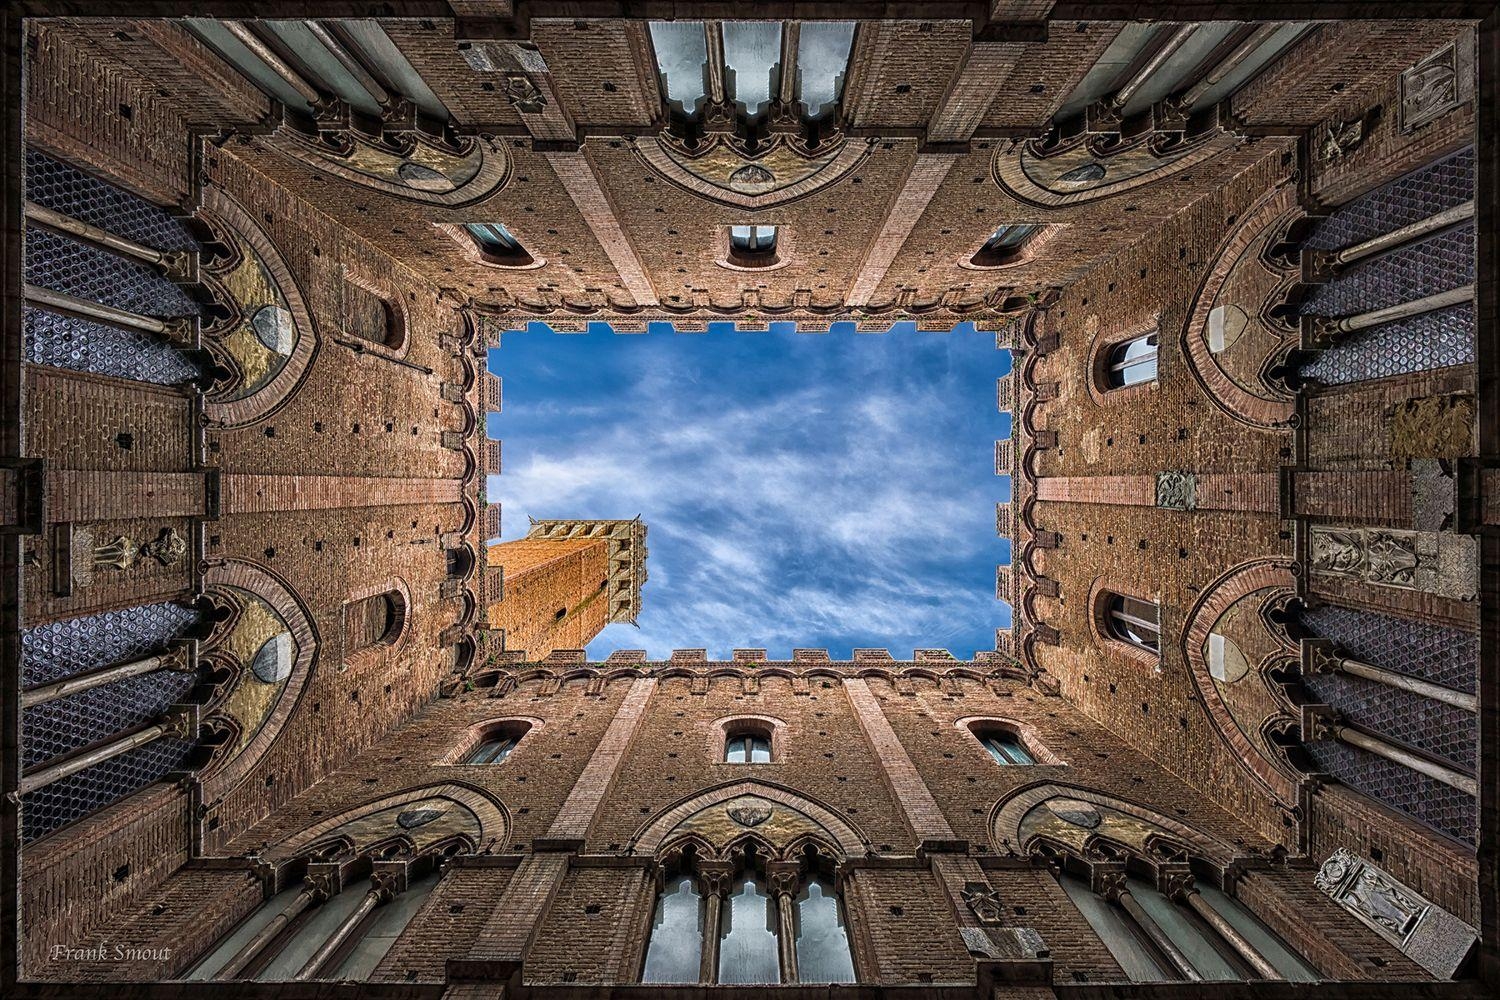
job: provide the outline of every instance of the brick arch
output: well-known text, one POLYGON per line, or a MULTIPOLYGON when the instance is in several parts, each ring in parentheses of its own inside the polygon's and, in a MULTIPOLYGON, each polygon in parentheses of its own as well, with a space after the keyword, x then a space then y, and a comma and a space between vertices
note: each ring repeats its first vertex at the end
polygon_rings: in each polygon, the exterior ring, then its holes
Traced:
POLYGON ((642 161, 666 180, 694 194, 721 204, 741 209, 756 210, 797 201, 829 186, 846 176, 861 163, 873 147, 874 139, 850 138, 825 164, 793 183, 761 194, 737 192, 699 176, 669 153, 661 139, 651 137, 634 140, 632 148, 642 161))
POLYGON ((1267 558, 1242 563, 1228 570, 1204 588, 1187 616, 1183 630, 1182 647, 1189 674, 1198 692, 1198 700, 1215 732, 1246 775, 1284 809, 1294 809, 1298 801, 1297 781, 1278 762, 1264 753, 1239 726, 1221 696, 1210 672, 1203 648, 1209 634, 1221 615, 1243 597, 1262 589, 1276 587, 1291 590, 1297 587, 1291 561, 1283 558, 1267 558))
POLYGON ((1099 576, 1092 582, 1085 606, 1092 636, 1097 645, 1118 655, 1150 667, 1159 672, 1161 668, 1160 650, 1156 654, 1113 636, 1106 622, 1104 605, 1111 595, 1131 597, 1156 604, 1158 608, 1158 645, 1164 650, 1166 643, 1165 631, 1161 621, 1161 603, 1158 594, 1146 593, 1129 582, 1099 576))
POLYGON ((1203 163, 1235 146, 1240 139, 1228 131, 1220 131, 1173 150, 1158 150, 1155 143, 1159 136, 1148 135, 1140 140, 1110 149, 1097 149, 1098 143, 1084 136, 1047 150, 1040 139, 997 145, 991 168, 994 180, 1006 192, 1026 204, 1044 208, 1057 208, 1089 202, 1123 193, 1177 174, 1203 163), (1058 189, 1045 179, 1044 174, 1092 162, 1096 157, 1108 171, 1114 171, 1115 178, 1100 186, 1071 191, 1058 189), (1048 170, 1038 169, 1049 160, 1063 160, 1061 167, 1051 163, 1048 170))
MULTIPOLYGON (((351 165, 358 160, 358 156, 344 156, 284 125, 274 131, 269 144, 288 158, 306 167, 337 177, 354 185, 410 201, 451 208, 466 206, 502 190, 509 181, 513 162, 500 139, 477 136, 459 137, 457 149, 444 149, 432 140, 417 133, 410 133, 412 145, 423 144, 442 155, 474 165, 472 174, 449 191, 423 191, 392 179, 380 177, 351 165)), ((372 153, 390 164, 397 160, 409 161, 414 148, 405 155, 390 152, 375 139, 363 137, 355 130, 344 130, 341 135, 368 157, 372 153)))
POLYGON ((409 803, 431 798, 445 798, 466 809, 478 820, 481 833, 477 847, 482 850, 493 844, 496 852, 507 843, 511 821, 503 804, 478 788, 460 782, 449 782, 413 788, 374 800, 319 821, 286 838, 266 851, 267 860, 282 860, 291 857, 304 848, 332 834, 342 827, 366 816, 409 803))
POLYGON ((1170 837, 1181 842, 1196 854, 1220 864, 1229 862, 1237 854, 1233 845, 1143 805, 1083 786, 1045 781, 1022 786, 1000 799, 992 809, 988 826, 992 849, 1003 855, 1008 848, 1018 854, 1024 851, 1020 831, 1024 818, 1037 807, 1054 798, 1071 798, 1110 808, 1154 826, 1170 837))
POLYGON ((862 857, 871 850, 868 841, 848 822, 836 813, 787 788, 761 781, 739 780, 699 793, 661 811, 631 839, 629 846, 638 854, 655 854, 682 822, 708 808, 744 795, 755 795, 803 813, 826 832, 831 843, 846 857, 862 857))
POLYGON ((297 648, 290 675, 274 706, 248 744, 237 754, 221 763, 215 762, 212 770, 202 776, 202 790, 205 801, 221 798, 240 783, 271 746, 292 714, 314 668, 320 643, 319 633, 311 612, 296 591, 279 575, 256 563, 228 559, 208 562, 203 575, 204 590, 232 587, 254 594, 273 609, 288 629, 297 648))
MULTIPOLYGON (((1231 378, 1216 361, 1208 343, 1208 319, 1231 276, 1243 265, 1256 266, 1257 261, 1251 250, 1290 214, 1298 211, 1294 186, 1285 183, 1260 199, 1220 244, 1212 264, 1195 294, 1181 334, 1181 352, 1187 367, 1207 397, 1225 413, 1244 424, 1261 429, 1284 430, 1295 413, 1295 403, 1292 399, 1264 397, 1249 391, 1231 378)), ((1276 287, 1284 289, 1292 281, 1289 277, 1276 287)))
POLYGON ((206 397, 203 406, 205 418, 220 427, 241 427, 271 416, 292 398, 306 379, 319 348, 319 336, 310 309, 285 259, 271 239, 239 203, 215 186, 205 184, 202 197, 204 210, 223 222, 257 254, 287 304, 297 335, 291 354, 278 372, 258 390, 241 399, 218 401, 206 397))

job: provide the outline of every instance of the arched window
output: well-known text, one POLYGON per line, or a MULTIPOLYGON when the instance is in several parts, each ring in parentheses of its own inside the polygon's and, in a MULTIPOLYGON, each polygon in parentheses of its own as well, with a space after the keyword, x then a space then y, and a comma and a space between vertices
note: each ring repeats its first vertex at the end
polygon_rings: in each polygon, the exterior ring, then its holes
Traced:
POLYGON ((691 874, 681 874, 668 882, 658 898, 643 975, 643 983, 695 983, 699 982, 703 939, 704 901, 691 874))
POLYGON ((483 726, 482 734, 471 750, 464 754, 461 762, 465 764, 480 765, 500 764, 508 758, 531 728, 531 724, 523 721, 513 720, 483 726))
POLYGON ((782 982, 777 935, 777 917, 772 899, 762 877, 748 869, 737 874, 720 912, 718 982, 722 984, 773 984, 782 982))
POLYGON ((1111 637, 1152 653, 1160 653, 1159 605, 1136 598, 1117 594, 1107 594, 1104 609, 1103 627, 1111 637))
POLYGON ((399 591, 392 590, 353 601, 345 605, 346 654, 372 646, 393 644, 399 636, 405 623, 406 609, 405 600, 399 591))
POLYGON ((855 978, 848 936, 839 899, 830 880, 820 874, 806 880, 797 897, 794 923, 796 939, 795 946, 799 982, 807 983, 837 983, 854 982, 855 978))
POLYGON ((1066 893, 1132 982, 1200 980, 1227 981, 1266 979, 1313 981, 1320 975, 1237 900, 1215 887, 1186 881, 1169 897, 1150 882, 1136 875, 1103 879, 1104 892, 1095 892, 1084 878, 1067 872, 1058 876, 1066 893))
POLYGON ((733 731, 727 737, 725 743, 724 762, 737 764, 754 763, 769 763, 771 759, 771 744, 769 736, 759 732, 733 731))
POLYGON ((261 906, 222 939, 183 977, 188 980, 250 980, 264 982, 284 982, 303 979, 367 980, 426 901, 439 879, 439 872, 434 870, 413 878, 403 890, 398 883, 378 876, 350 883, 328 898, 313 893, 309 884, 295 883, 261 906), (363 909, 368 915, 361 920, 349 919, 363 909))
POLYGON ((1157 357, 1158 334, 1155 330, 1112 345, 1103 354, 1099 381, 1103 389, 1107 391, 1156 381, 1158 372, 1157 357))
POLYGON ((684 854, 682 870, 669 872, 658 899, 641 979, 648 983, 759 984, 855 982, 856 977, 842 905, 829 873, 831 864, 812 847, 796 860, 763 861, 749 845, 731 861, 697 861, 690 847, 684 854))
POLYGON ((1005 766, 1016 765, 1034 765, 1036 761, 1017 734, 1009 731, 997 729, 981 729, 975 734, 997 764, 1005 766))
POLYGON ((729 262, 741 267, 763 267, 778 263, 778 230, 777 226, 757 225, 735 225, 730 227, 729 250, 729 262))
POLYGON ((351 280, 343 283, 344 293, 344 328, 346 333, 363 341, 393 350, 401 348, 406 340, 404 319, 399 306, 351 280))
POLYGON ((975 267, 997 267, 1018 262, 1024 255, 1025 246, 1044 228, 1041 224, 1009 224, 998 227, 970 260, 975 267))
POLYGON ((517 238, 502 222, 464 223, 464 230, 477 248, 481 257, 485 262, 501 266, 524 267, 531 265, 535 260, 517 238))

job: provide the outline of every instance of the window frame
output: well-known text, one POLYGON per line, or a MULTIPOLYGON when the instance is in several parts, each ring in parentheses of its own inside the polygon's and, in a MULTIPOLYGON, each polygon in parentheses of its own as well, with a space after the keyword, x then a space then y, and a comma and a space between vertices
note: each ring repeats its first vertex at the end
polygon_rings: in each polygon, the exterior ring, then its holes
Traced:
POLYGON ((967 257, 963 264, 969 269, 986 270, 1020 266, 1031 261, 1040 247, 1050 236, 1054 229, 1051 224, 1042 222, 1017 222, 1004 224, 991 231, 979 248, 967 257), (1012 234, 1018 231, 1020 237, 1012 239, 1012 234))
POLYGON ((791 261, 788 252, 788 234, 785 226, 773 221, 763 220, 741 221, 720 226, 716 241, 715 264, 730 270, 753 272, 762 272, 783 268, 791 261), (749 246, 745 246, 736 230, 750 229, 749 246), (760 230, 771 230, 769 237, 760 235, 760 230), (762 239, 769 239, 769 243, 763 247, 758 244, 762 239))
POLYGON ((1163 375, 1162 334, 1159 314, 1134 323, 1100 330, 1090 343, 1088 376, 1085 381, 1091 398, 1100 407, 1117 405, 1127 402, 1142 394, 1156 391, 1161 384, 1163 375), (1127 350, 1129 344, 1152 338, 1156 339, 1151 355, 1133 359, 1130 367, 1138 367, 1154 360, 1155 366, 1153 377, 1128 384, 1113 384, 1111 368, 1116 364, 1115 352, 1127 350))

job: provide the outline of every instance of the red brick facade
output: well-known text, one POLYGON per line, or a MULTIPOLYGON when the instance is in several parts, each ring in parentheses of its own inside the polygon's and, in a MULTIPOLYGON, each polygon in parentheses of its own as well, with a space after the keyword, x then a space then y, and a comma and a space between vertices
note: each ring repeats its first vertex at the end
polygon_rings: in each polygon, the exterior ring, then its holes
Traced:
MULTIPOLYGON (((1477 4, 1295 5, 1308 30, 1189 125, 1171 125, 1171 103, 1076 147, 1061 108, 1145 22, 1265 17, 1242 5, 997 2, 720 6, 402 0, 316 10, 321 18, 366 17, 452 118, 413 125, 388 106, 379 143, 341 121, 335 99, 301 123, 183 22, 145 17, 141 5, 23 5, 29 21, 5 13, 9 134, 28 148, 187 220, 214 268, 249 246, 266 266, 260 284, 189 283, 213 307, 193 322, 202 381, 164 385, 36 361, 22 327, 22 208, 8 199, 5 457, 6 699, 21 703, 22 631, 170 601, 194 608, 202 720, 179 767, 17 848, 3 981, 22 995, 637 997, 666 878, 689 870, 707 887, 746 864, 770 878, 825 872, 838 895, 860 997, 1204 996, 1191 981, 1126 987, 1121 947, 1070 894, 1078 877, 1102 899, 1131 876, 1221 889, 1299 955, 1319 984, 1245 987, 1261 996, 1471 996, 1494 984, 1496 949, 1494 727, 1493 587, 1481 588, 1478 546, 1497 520, 1489 414, 1494 226, 1476 226, 1480 267, 1468 358, 1335 382, 1308 375, 1321 355, 1295 313, 1326 284, 1296 249, 1331 212, 1462 149, 1478 150, 1478 219, 1494 211, 1493 115, 1496 25, 1477 4), (598 320, 630 333, 662 319, 692 330, 717 319, 940 329, 971 320, 1014 350, 1015 370, 996 390, 1016 429, 993 453, 1015 496, 995 512, 1015 556, 996 576, 1015 623, 971 662, 947 654, 740 650, 726 663, 689 648, 657 661, 636 650, 588 663, 583 650, 605 625, 639 611, 646 529, 638 524, 503 542, 484 477, 503 473, 485 418, 502 400, 485 358, 497 330, 539 319, 566 333, 598 320), (804 172, 768 194, 735 188, 669 130, 649 18, 734 16, 858 20, 827 148, 777 124, 775 170, 804 172), (1478 786, 1467 840, 1385 786, 1315 760, 1321 691, 1303 640, 1339 613, 1379 624, 1381 645, 1337 651, 1360 664, 1431 637, 1411 658, 1471 645, 1476 671, 1437 685, 1471 713, 1428 724, 1479 733, 1468 763, 1401 743, 1420 764, 1478 786), (330 877, 346 887, 396 870, 442 876, 361 986, 145 985, 181 978, 273 896, 330 877), (1479 958, 1435 976, 1430 947, 1385 930, 1320 883, 1319 867, 1342 849, 1392 877, 1454 941, 1476 932, 1479 958), (1453 43, 1454 100, 1412 127, 1427 98, 1403 72, 1453 43), (726 265, 728 226, 776 225, 783 258, 767 269, 726 265), (1154 333, 1155 378, 1112 389, 1111 348, 1154 333), (462 225, 504 222, 531 263, 497 264, 462 225), (1045 175, 1051 161, 1088 148, 1108 194, 1045 175), (1038 226, 1025 250, 994 266, 975 256, 999 226, 1038 226), (1154 640, 1120 629, 1115 597, 1155 606, 1154 640), (729 763, 725 739, 739 732, 767 740, 768 763, 729 763), (285 362, 228 346, 235 325, 269 346, 286 335, 285 362), (98 941, 132 950, 129 961, 100 961, 69 952, 98 941), (470 174, 423 188, 444 158, 469 157, 470 174), (274 619, 286 642, 248 645, 240 631, 274 619), (998 764, 996 733, 1023 748, 1031 764, 998 764), (514 740, 496 763, 462 763, 495 740, 514 740), (246 708, 251 674, 273 687, 246 708)), ((22 713, 7 706, 7 790, 44 768, 18 765, 22 713)), ((305 69, 244 20, 295 94, 305 69)), ((7 798, 5 838, 19 845, 28 798, 7 798)), ((275 2, 255 16, 313 17, 306 4, 275 2)), ((394 88, 388 65, 342 71, 394 88)), ((1353 706, 1337 722, 1349 731, 1379 730, 1353 706)), ((1251 24, 1203 54, 1230 59, 1251 24)))

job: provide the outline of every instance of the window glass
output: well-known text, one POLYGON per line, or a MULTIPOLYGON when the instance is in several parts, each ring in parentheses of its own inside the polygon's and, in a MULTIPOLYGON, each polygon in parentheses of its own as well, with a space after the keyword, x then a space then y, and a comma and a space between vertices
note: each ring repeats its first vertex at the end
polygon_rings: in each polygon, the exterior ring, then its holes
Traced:
POLYGON ((501 736, 484 741, 470 754, 465 763, 472 764, 496 764, 505 760, 518 742, 518 738, 511 736, 501 736))
POLYGON ((314 35, 305 22, 293 20, 267 20, 257 22, 265 30, 276 36, 311 75, 310 81, 321 90, 331 92, 360 112, 372 116, 380 115, 380 107, 375 99, 314 35))
POLYGON ((691 876, 682 875, 669 882, 658 900, 643 972, 643 981, 650 983, 695 983, 699 981, 703 927, 703 900, 691 876))
POLYGON ((211 979, 252 939, 295 899, 303 889, 303 885, 299 880, 263 904, 224 938, 182 978, 195 981, 211 979))
POLYGON ((848 938, 839 901, 830 882, 821 876, 807 881, 797 896, 795 912, 797 972, 799 981, 805 983, 832 983, 853 982, 855 978, 848 938))
POLYGON ((1107 361, 1106 384, 1109 389, 1155 381, 1157 377, 1157 334, 1153 332, 1115 345, 1111 350, 1107 361))
POLYGON ((466 223, 465 228, 474 238, 485 252, 500 256, 523 253, 520 243, 502 223, 466 223))
POLYGON ((755 873, 745 872, 740 877, 721 910, 718 982, 726 984, 774 984, 780 982, 780 975, 775 914, 772 899, 755 873))
POLYGON ((1166 981, 1175 978, 1164 971, 1151 951, 1140 941, 1132 930, 1125 915, 1106 900, 1095 894, 1084 880, 1070 874, 1060 875, 1060 881, 1066 893, 1132 982, 1166 981))
POLYGON ((1115 595, 1110 599, 1107 624, 1111 634, 1124 641, 1152 651, 1159 651, 1159 606, 1131 597, 1115 595))
POLYGON ((725 763, 769 763, 771 759, 770 742, 766 737, 749 734, 733 734, 726 739, 725 763))
POLYGON ((772 254, 776 246, 777 230, 776 226, 752 225, 736 225, 731 227, 731 249, 738 254, 772 254))
POLYGON ((797 69, 797 98, 804 106, 809 117, 815 118, 832 109, 840 98, 855 27, 853 22, 813 21, 801 24, 798 42, 797 69))
POLYGON ((725 78, 727 94, 746 115, 753 118, 761 113, 769 102, 779 76, 782 26, 779 21, 727 21, 722 23, 723 46, 726 69, 725 78))
POLYGON ((996 762, 1002 765, 1035 765, 1035 760, 1015 735, 1004 731, 985 733, 980 739, 996 762))
POLYGON ((367 980, 426 901, 440 877, 440 873, 432 872, 412 882, 407 889, 376 909, 365 931, 347 957, 329 974, 329 978, 358 981, 367 980))
POLYGON ((661 22, 650 23, 650 30, 658 68, 663 78, 666 98, 677 110, 689 115, 696 114, 706 99, 706 88, 705 84, 707 53, 703 22, 683 21, 661 22))
POLYGON ((983 248, 984 252, 995 252, 1008 249, 1013 249, 1022 245, 1036 232, 1043 227, 1039 224, 1018 224, 999 226, 986 242, 983 248))

